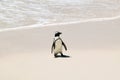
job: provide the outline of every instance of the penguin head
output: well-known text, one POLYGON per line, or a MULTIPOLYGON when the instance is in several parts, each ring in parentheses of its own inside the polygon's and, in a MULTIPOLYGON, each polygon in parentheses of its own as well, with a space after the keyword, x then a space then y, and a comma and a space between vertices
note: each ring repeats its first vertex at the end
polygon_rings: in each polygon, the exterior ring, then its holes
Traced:
POLYGON ((61 32, 57 31, 56 30, 55 37, 59 37, 61 35, 59 34, 63 34, 61 32))

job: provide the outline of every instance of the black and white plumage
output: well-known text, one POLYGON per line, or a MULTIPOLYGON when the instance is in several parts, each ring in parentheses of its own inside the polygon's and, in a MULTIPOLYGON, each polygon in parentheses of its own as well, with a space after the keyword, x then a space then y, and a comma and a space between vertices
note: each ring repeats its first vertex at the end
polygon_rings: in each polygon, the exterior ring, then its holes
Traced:
POLYGON ((51 53, 55 52, 54 53, 55 58, 59 52, 61 55, 62 57, 63 55, 62 51, 62 47, 63 45, 66 51, 67 49, 67 48, 65 44, 61 38, 60 39, 60 34, 63 34, 61 32, 57 32, 56 31, 55 36, 52 46, 51 51, 51 53))

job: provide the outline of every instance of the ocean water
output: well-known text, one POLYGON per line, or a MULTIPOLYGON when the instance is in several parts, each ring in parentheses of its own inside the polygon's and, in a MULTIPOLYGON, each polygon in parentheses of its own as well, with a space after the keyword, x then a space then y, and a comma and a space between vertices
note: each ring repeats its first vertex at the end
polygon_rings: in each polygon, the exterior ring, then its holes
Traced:
POLYGON ((111 17, 116 16, 120 14, 120 0, 0 0, 0 29, 12 28, 16 27, 27 26, 35 24, 39 24, 44 25, 48 24, 61 23, 65 22, 80 21, 89 19, 98 18, 111 17))

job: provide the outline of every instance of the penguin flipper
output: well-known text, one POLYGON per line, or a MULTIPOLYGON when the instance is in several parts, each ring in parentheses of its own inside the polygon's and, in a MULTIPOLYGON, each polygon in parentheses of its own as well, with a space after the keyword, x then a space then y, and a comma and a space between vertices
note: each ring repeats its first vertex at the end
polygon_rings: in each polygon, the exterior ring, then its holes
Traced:
POLYGON ((54 41, 51 48, 51 53, 53 53, 53 49, 55 49, 55 41, 54 41))
POLYGON ((67 48, 64 42, 62 40, 62 44, 64 47, 66 51, 67 49, 67 48))

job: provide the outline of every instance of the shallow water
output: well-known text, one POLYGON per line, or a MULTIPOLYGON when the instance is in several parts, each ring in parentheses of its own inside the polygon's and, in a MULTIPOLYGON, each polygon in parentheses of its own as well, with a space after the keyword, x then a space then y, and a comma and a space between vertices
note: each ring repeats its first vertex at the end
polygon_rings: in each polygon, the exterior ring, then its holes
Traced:
POLYGON ((56 23, 68 22, 77 21, 81 21, 87 19, 99 18, 104 17, 111 17, 116 16, 120 14, 120 0, 0 0, 0 29, 10 28, 23 26, 35 24, 39 24, 43 25, 47 24, 56 23))

